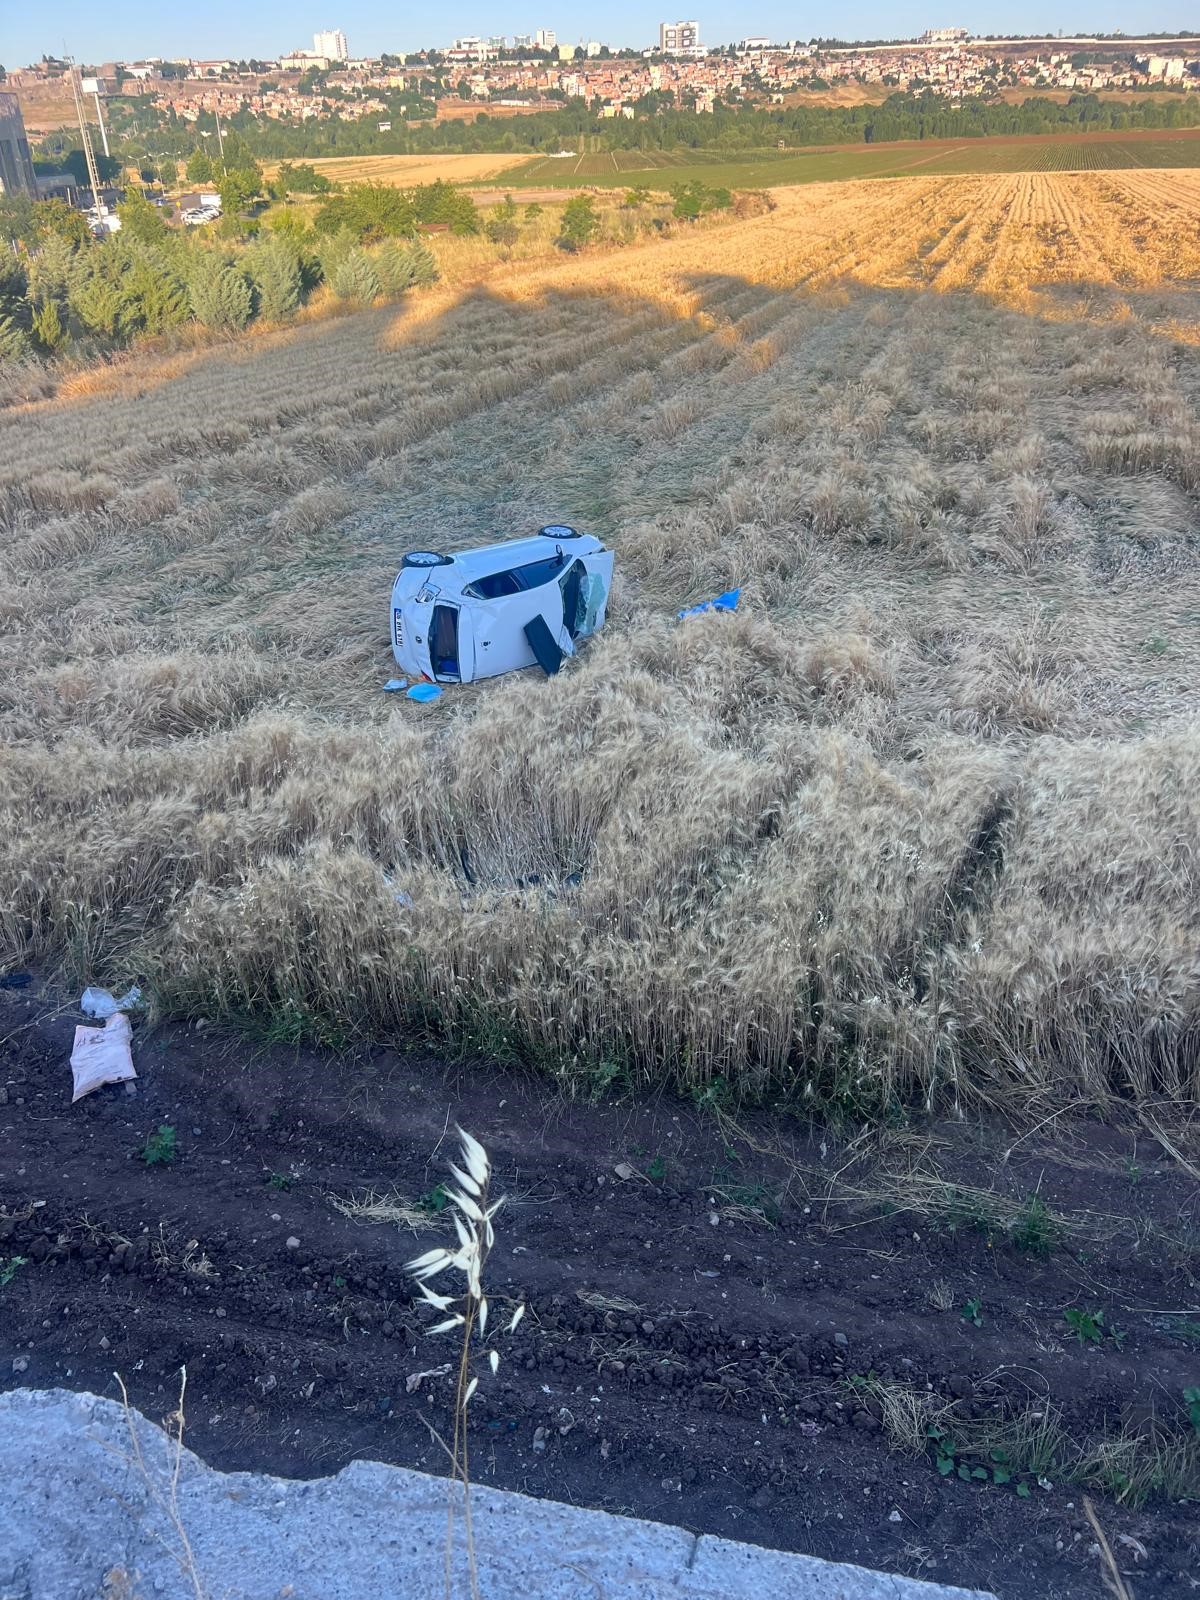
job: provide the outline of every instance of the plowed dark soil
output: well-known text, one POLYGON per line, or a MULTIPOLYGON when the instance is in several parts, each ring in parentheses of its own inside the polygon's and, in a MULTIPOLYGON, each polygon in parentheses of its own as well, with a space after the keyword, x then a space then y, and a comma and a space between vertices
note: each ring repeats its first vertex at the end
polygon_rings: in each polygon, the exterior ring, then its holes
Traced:
MULTIPOLYGON (((478 1481, 870 1566, 993 1590, 1005 1600, 1080 1600, 1103 1593, 1097 1553, 1078 1485, 1022 1475, 1003 1485, 939 1471, 933 1454, 897 1451, 882 1425, 874 1383, 896 1381, 953 1401, 973 1425, 1024 1406, 1055 1407, 1080 1439, 1106 1427, 1187 1435, 1182 1390, 1200 1384, 1197 1183, 1177 1133, 1171 1155, 1141 1122, 1122 1129, 1061 1121, 1033 1132, 950 1123, 854 1139, 776 1116, 732 1119, 679 1102, 595 1104, 555 1100, 545 1082, 512 1077, 479 1061, 453 1065, 383 1050, 337 1058, 206 1030, 140 1025, 135 1033, 136 1086, 108 1088, 72 1107, 68 1061, 76 1014, 30 988, 0 993, 0 1378, 6 1386, 69 1386, 114 1395, 119 1371, 135 1404, 154 1417, 171 1410, 187 1363, 189 1444, 214 1465, 315 1477, 362 1456, 442 1472, 450 1377, 421 1377, 451 1361, 453 1343, 425 1337, 402 1263, 437 1240, 444 1216, 422 1231, 349 1221, 330 1202, 375 1188, 435 1207, 457 1120, 485 1141, 508 1196, 488 1274, 494 1301, 526 1299, 531 1310, 473 1403, 472 1454, 478 1481), (175 1130, 175 1161, 149 1167, 138 1153, 162 1124, 175 1130), (1070 1326, 1065 1311, 1102 1312, 1097 1343, 1070 1326)), ((1096 1509, 1136 1599, 1191 1593, 1200 1574, 1197 1506, 1156 1498, 1135 1509, 1093 1489, 1096 1509)))

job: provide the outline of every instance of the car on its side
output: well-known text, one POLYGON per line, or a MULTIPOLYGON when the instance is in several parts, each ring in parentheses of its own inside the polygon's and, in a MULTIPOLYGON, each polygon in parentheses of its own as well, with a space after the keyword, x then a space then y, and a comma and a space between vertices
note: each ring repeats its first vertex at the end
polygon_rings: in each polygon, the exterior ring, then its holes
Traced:
POLYGON ((574 655, 577 644, 603 625, 613 574, 614 555, 599 539, 563 524, 550 524, 532 536, 444 554, 430 549, 407 553, 392 589, 391 640, 395 662, 410 676, 445 683, 465 683, 538 664, 548 673, 556 672, 564 656, 574 655))

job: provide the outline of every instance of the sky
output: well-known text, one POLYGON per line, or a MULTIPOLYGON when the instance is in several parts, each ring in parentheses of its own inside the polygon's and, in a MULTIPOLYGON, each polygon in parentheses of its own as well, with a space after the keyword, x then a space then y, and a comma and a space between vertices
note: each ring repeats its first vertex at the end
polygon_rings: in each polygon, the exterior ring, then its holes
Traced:
MULTIPOLYGON (((165 6, 161 0, 60 0, 44 8, 21 0, 0 0, 0 63, 10 68, 65 49, 83 63, 154 56, 271 58, 287 50, 310 46, 313 31, 338 26, 346 33, 352 54, 396 53, 450 42, 454 36, 529 33, 542 27, 554 29, 564 43, 595 39, 613 46, 647 46, 656 38, 658 20, 676 20, 630 0, 591 5, 584 0, 460 0, 434 7, 401 9, 371 0, 211 0, 197 6, 165 6)), ((927 26, 960 25, 982 34, 1013 34, 1164 31, 1198 27, 1200 18, 1179 0, 986 0, 961 5, 958 0, 844 0, 801 10, 777 0, 705 0, 685 14, 699 21, 702 42, 716 45, 746 36, 876 38, 918 35, 927 26)))

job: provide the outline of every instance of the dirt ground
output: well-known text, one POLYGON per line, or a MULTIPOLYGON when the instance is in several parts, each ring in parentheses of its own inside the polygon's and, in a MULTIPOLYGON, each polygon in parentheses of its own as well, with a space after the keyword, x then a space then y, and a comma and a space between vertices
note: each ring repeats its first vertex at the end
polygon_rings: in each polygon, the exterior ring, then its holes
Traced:
MULTIPOLYGON (((1200 1303, 1195 1254, 1199 1186, 1178 1135, 1173 1156, 1145 1129, 1059 1123, 1029 1132, 949 1123, 858 1138, 767 1114, 739 1118, 685 1102, 568 1104, 546 1087, 473 1060, 452 1064, 384 1049, 340 1059, 205 1028, 136 1027, 137 1080, 71 1105, 68 1060, 77 1013, 16 975, 0 981, 0 1378, 6 1386, 66 1386, 114 1395, 116 1371, 151 1417, 170 1411, 187 1363, 189 1444, 213 1464, 303 1477, 328 1474, 358 1456, 440 1472, 450 1381, 451 1342, 425 1338, 402 1263, 438 1239, 437 1189, 459 1120, 487 1144, 508 1203, 487 1272, 494 1302, 527 1300, 530 1311, 474 1402, 472 1454, 478 1481, 893 1571, 992 1589, 1005 1600, 1078 1600, 1105 1592, 1080 1489, 1054 1480, 987 1483, 890 1446, 874 1385, 896 1382, 950 1401, 976 1426, 1014 1406, 1059 1407, 1071 1432, 1179 1426, 1181 1390, 1200 1381, 1200 1303), (371 1189, 426 1203, 431 1225, 421 1232, 348 1220, 330 1202, 371 1189), (139 1156, 160 1125, 175 1130, 176 1159, 153 1167, 139 1156), (1044 1256, 1003 1215, 1030 1222, 1029 1194, 1045 1205, 1044 1256), (1076 1337, 1063 1313, 1103 1311, 1099 1343, 1076 1337)), ((1135 1510, 1097 1493, 1096 1510, 1138 1600, 1192 1592, 1200 1569, 1196 1505, 1151 1500, 1135 1510)))

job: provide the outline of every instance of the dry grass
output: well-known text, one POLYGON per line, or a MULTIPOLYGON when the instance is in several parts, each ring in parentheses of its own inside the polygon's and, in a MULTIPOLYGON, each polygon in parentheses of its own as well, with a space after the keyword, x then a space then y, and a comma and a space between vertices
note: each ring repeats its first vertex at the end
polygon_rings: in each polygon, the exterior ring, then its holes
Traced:
POLYGON ((369 1224, 394 1226, 409 1229, 415 1233, 433 1227, 436 1220, 432 1213, 407 1200, 394 1189, 388 1191, 369 1189, 358 1195, 339 1196, 331 1194, 327 1197, 332 1208, 353 1221, 369 1224))
POLYGON ((969 1468, 1003 1461, 1013 1476, 1096 1489, 1134 1506, 1160 1494, 1175 1500, 1193 1499, 1200 1489, 1200 1441, 1180 1409, 1168 1402, 1151 1426, 1133 1426, 1118 1414, 1097 1418, 1094 1430, 1084 1437, 1072 1433, 1053 1404, 995 1399, 974 1408, 946 1400, 935 1393, 906 1384, 867 1377, 853 1380, 853 1393, 876 1407, 892 1449, 916 1457, 928 1455, 939 1437, 945 1451, 969 1468))
POLYGON ((443 1036, 576 1079, 616 1069, 633 1082, 790 1091, 811 1105, 878 1106, 915 1098, 1039 1117, 1057 1105, 1200 1098, 1200 986, 1194 959, 1200 816, 1197 457, 1196 246, 1200 176, 1154 174, 918 179, 793 190, 772 214, 627 251, 493 266, 484 282, 444 284, 407 302, 160 367, 132 363, 115 392, 0 412, 0 946, 7 962, 51 963, 74 979, 152 982, 160 1008, 211 1015, 258 1007, 335 1044, 353 1033, 443 1036), (607 633, 554 682, 526 675, 451 694, 426 711, 388 699, 387 590, 405 548, 489 537, 564 518, 612 538, 619 558, 607 633), (680 605, 739 583, 742 612, 675 623, 680 605))

